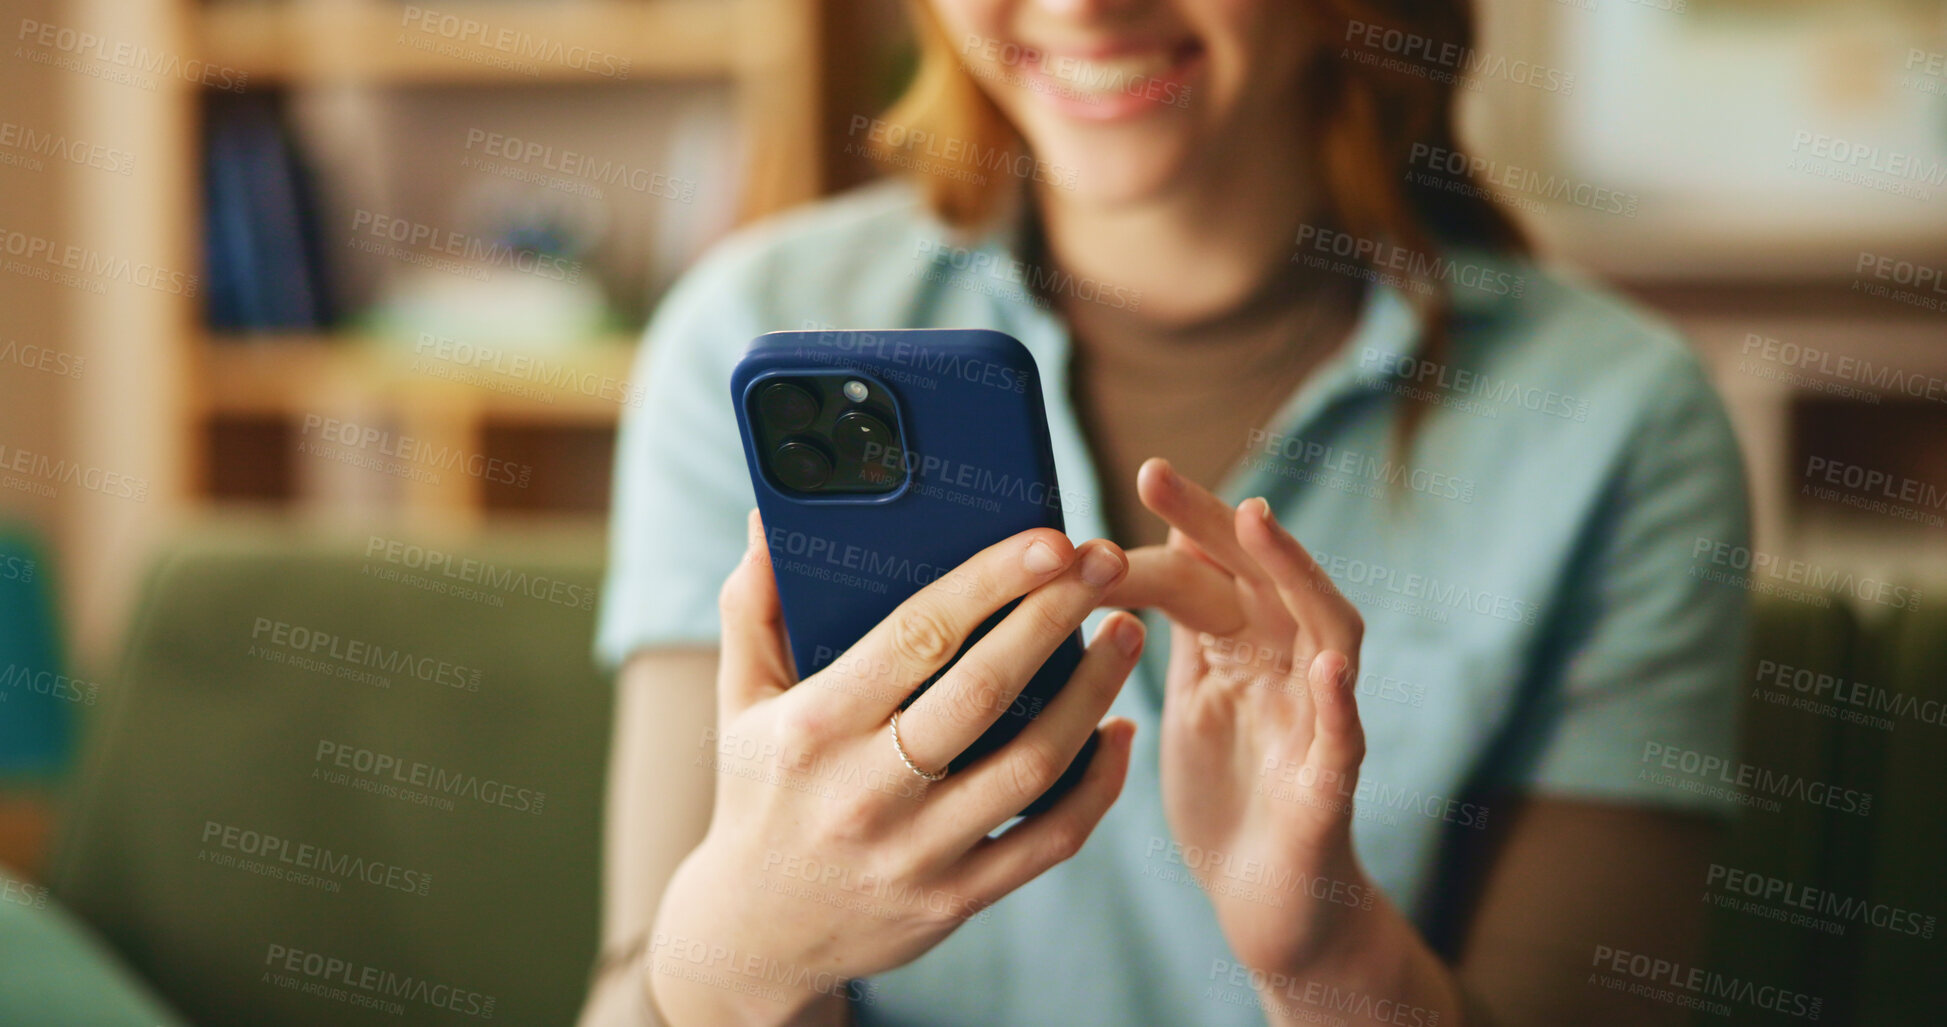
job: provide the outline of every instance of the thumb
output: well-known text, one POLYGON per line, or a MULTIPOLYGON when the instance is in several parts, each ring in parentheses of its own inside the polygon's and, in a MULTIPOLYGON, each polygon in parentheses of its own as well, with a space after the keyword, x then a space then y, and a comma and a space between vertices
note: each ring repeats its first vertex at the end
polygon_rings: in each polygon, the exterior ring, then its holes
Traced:
POLYGON ((747 517, 747 546, 744 556, 724 584, 718 601, 722 624, 718 678, 719 696, 724 722, 755 703, 781 693, 796 680, 786 645, 780 603, 759 513, 754 507, 747 517))

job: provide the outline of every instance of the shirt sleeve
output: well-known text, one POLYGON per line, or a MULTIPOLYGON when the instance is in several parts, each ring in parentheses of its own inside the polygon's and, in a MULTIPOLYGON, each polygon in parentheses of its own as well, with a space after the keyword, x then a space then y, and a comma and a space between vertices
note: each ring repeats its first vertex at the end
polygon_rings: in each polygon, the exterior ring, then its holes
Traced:
POLYGON ((750 289, 742 245, 722 246, 673 286, 651 321, 633 370, 642 400, 623 412, 616 447, 607 572, 597 621, 596 656, 611 671, 640 649, 659 645, 714 644, 719 637, 718 590, 744 552, 746 511, 755 504, 729 394, 730 373, 749 340, 766 330, 750 289))
POLYGON ((1744 660, 1750 613, 1747 593, 1693 573, 1697 540, 1749 546, 1749 514, 1742 459, 1722 402, 1687 349, 1674 368, 1666 372, 1593 517, 1566 590, 1562 625, 1546 663, 1553 679, 1542 691, 1539 728, 1530 736, 1526 786, 1531 791, 1730 813, 1729 803, 1642 777, 1646 747, 1660 745, 1728 758, 1735 756, 1738 682, 1744 660))

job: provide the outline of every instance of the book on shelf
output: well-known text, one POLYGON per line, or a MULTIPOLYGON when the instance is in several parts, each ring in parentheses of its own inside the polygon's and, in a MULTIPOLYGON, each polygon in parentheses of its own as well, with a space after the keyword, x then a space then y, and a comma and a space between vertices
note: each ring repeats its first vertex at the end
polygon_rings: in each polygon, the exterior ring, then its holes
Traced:
POLYGON ((335 314, 323 259, 315 186, 283 118, 279 98, 272 93, 215 94, 209 98, 204 149, 204 245, 209 284, 207 322, 218 331, 239 333, 320 329, 332 323, 335 314))

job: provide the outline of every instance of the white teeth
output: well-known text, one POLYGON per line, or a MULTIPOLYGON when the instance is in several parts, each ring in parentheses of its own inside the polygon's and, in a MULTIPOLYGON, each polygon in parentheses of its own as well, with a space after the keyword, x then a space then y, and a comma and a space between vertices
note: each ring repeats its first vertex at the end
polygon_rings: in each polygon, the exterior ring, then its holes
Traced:
POLYGON ((1050 76, 1081 91, 1107 94, 1121 90, 1131 82, 1162 75, 1175 64, 1171 54, 1161 49, 1108 57, 1086 59, 1074 57, 1054 57, 1048 60, 1047 69, 1050 76))

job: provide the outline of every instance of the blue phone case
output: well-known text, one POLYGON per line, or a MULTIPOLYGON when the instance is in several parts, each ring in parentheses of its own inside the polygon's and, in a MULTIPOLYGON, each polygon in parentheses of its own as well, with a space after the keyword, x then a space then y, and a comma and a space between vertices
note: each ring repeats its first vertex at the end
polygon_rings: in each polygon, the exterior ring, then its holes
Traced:
MULTIPOLYGON (((1065 530, 1039 375, 1030 352, 1013 337, 991 330, 776 331, 753 339, 733 373, 730 390, 776 577, 790 646, 800 680, 829 664, 920 588, 994 542, 1036 526, 1065 530), (755 393, 771 378, 835 374, 861 380, 891 396, 905 455, 903 480, 888 493, 802 497, 772 480, 758 452, 752 421, 755 393)), ((1084 645, 1078 631, 1062 643, 993 726, 950 765, 956 772, 1006 743, 1053 699, 1080 661, 1084 645)), ((1078 780, 1094 751, 1094 736, 1055 785, 1021 812, 1043 810, 1078 780)), ((962 652, 1015 607, 1012 602, 973 633, 962 652)))

